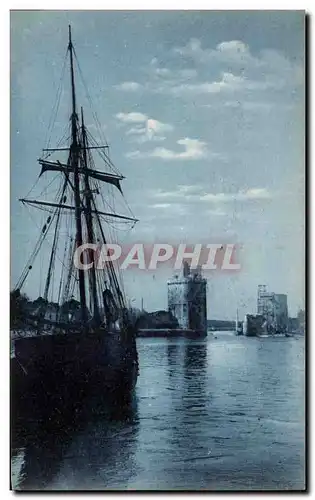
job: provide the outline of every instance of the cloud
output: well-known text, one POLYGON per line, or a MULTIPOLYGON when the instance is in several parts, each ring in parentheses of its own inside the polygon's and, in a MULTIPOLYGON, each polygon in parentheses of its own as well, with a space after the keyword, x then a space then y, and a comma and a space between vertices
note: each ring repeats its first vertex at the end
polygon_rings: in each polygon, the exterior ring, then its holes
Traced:
MULTIPOLYGON (((264 59, 264 51, 261 51, 259 56, 254 57, 251 53, 249 46, 243 42, 239 40, 224 41, 216 45, 216 48, 202 48, 200 39, 191 38, 185 46, 173 48, 173 52, 183 57, 190 58, 199 63, 206 64, 213 62, 220 62, 237 65, 242 65, 242 67, 251 65, 256 67, 263 66, 266 61, 264 59)), ((278 53, 281 61, 286 60, 285 57, 278 53)))
POLYGON ((165 136, 161 135, 171 131, 175 128, 170 124, 164 123, 156 119, 150 118, 146 115, 142 113, 134 112, 129 113, 119 113, 115 115, 117 119, 126 124, 140 124, 131 128, 125 132, 127 136, 132 136, 132 142, 143 143, 150 141, 159 142, 165 140, 165 136))
POLYGON ((148 118, 146 124, 148 133, 164 133, 170 131, 171 131, 175 128, 172 125, 160 122, 160 121, 150 118, 148 118))
POLYGON ((185 215, 187 212, 187 207, 185 204, 175 203, 157 203, 149 206, 154 209, 157 210, 167 210, 167 213, 169 217, 172 213, 172 215, 176 216, 181 215, 185 215))
POLYGON ((158 76, 167 77, 171 77, 173 76, 173 72, 170 69, 166 68, 155 68, 154 70, 154 74, 158 76))
POLYGON ((148 73, 156 79, 159 80, 163 80, 163 79, 176 82, 190 80, 196 78, 198 75, 197 70, 193 68, 188 68, 180 69, 161 67, 157 66, 157 60, 155 64, 150 66, 146 71, 148 73))
POLYGON ((192 199, 197 196, 200 197, 200 193, 204 193, 204 188, 199 185, 179 185, 175 191, 164 191, 160 189, 152 193, 152 197, 160 199, 181 199, 185 200, 192 199))
POLYGON ((197 76, 197 70, 193 68, 187 68, 179 69, 172 67, 172 69, 164 67, 160 67, 158 64, 158 58, 153 58, 150 63, 149 68, 145 68, 145 72, 146 72, 154 76, 160 77, 177 78, 175 79, 181 78, 186 79, 193 78, 197 76))
POLYGON ((240 75, 227 71, 221 71, 220 78, 212 81, 198 81, 191 78, 179 79, 181 78, 163 79, 156 81, 148 82, 146 88, 148 91, 159 94, 168 94, 176 97, 186 95, 210 94, 227 93, 246 91, 264 91, 269 89, 278 90, 283 88, 287 82, 282 76, 272 75, 265 75, 263 79, 251 78, 244 73, 240 75))
POLYGON ((293 87, 303 84, 303 70, 302 66, 286 57, 280 52, 272 49, 262 50, 256 54, 252 53, 249 46, 240 40, 223 41, 212 48, 203 48, 199 39, 192 38, 183 47, 176 47, 172 50, 173 54, 181 56, 181 59, 192 59, 205 76, 202 80, 197 78, 198 74, 196 68, 175 69, 174 65, 170 68, 159 66, 156 58, 152 59, 149 67, 145 70, 149 77, 144 84, 133 82, 125 82, 118 87, 122 90, 131 91, 142 89, 153 93, 170 94, 176 97, 195 94, 215 94, 221 92, 256 92, 269 90, 279 90, 293 87), (210 64, 220 76, 209 80, 206 74, 210 64))
POLYGON ((218 93, 222 91, 230 91, 237 90, 243 87, 245 82, 244 78, 240 76, 236 76, 231 73, 223 73, 221 79, 222 80, 210 82, 202 82, 191 84, 183 84, 174 86, 171 90, 172 93, 176 95, 183 93, 218 93))
POLYGON ((184 146, 184 151, 176 151, 165 148, 159 147, 151 151, 142 152, 138 151, 135 151, 127 153, 126 156, 131 159, 158 158, 171 161, 176 160, 198 160, 206 158, 215 154, 208 151, 206 143, 197 139, 184 138, 177 141, 180 146, 184 146))
POLYGON ((260 200, 264 200, 271 199, 271 193, 267 189, 263 188, 253 188, 246 191, 240 191, 236 193, 215 193, 217 194, 207 193, 199 198, 203 201, 215 203, 227 203, 235 201, 260 200))
POLYGON ((199 185, 179 185, 178 187, 178 191, 183 194, 188 195, 199 193, 203 190, 203 187, 199 185))
POLYGON ((124 113, 123 114, 122 112, 115 115, 117 119, 125 123, 141 123, 146 122, 147 118, 147 116, 143 114, 138 112, 124 113))
POLYGON ((130 139, 130 143, 131 142, 139 144, 143 144, 147 142, 162 142, 166 140, 166 138, 165 136, 153 135, 149 135, 145 132, 143 135, 135 136, 134 136, 130 139))
POLYGON ((142 87, 142 85, 137 82, 129 81, 116 85, 115 88, 118 90, 130 92, 134 92, 139 91, 142 87))
POLYGON ((175 191, 165 191, 159 190, 152 193, 152 196, 158 199, 164 199, 163 203, 168 203, 172 200, 179 201, 209 203, 217 205, 225 204, 233 202, 241 202, 253 200, 260 201, 272 199, 272 194, 265 188, 251 188, 247 190, 243 190, 233 193, 226 193, 222 192, 218 193, 210 193, 205 191, 204 187, 197 185, 180 185, 175 191))
POLYGON ((211 63, 218 63, 219 65, 240 70, 242 74, 258 76, 261 81, 267 81, 274 80, 275 85, 278 87, 281 80, 282 85, 297 85, 303 83, 303 68, 296 63, 292 61, 279 51, 272 49, 265 49, 254 55, 247 44, 239 40, 224 41, 220 43, 214 48, 202 48, 200 40, 192 38, 184 47, 175 47, 173 50, 174 54, 178 54, 182 57, 192 59, 197 63, 204 65, 211 63))
POLYGON ((164 85, 173 87, 172 86, 191 81, 195 79, 198 75, 197 70, 193 68, 183 68, 179 69, 162 67, 158 66, 158 60, 154 57, 150 63, 149 67, 143 68, 143 70, 146 74, 146 80, 144 83, 134 82, 124 82, 115 86, 116 90, 127 92, 135 92, 141 90, 143 91, 164 92, 164 85))
POLYGON ((229 93, 240 91, 263 91, 269 88, 280 89, 284 84, 283 80, 274 78, 262 81, 252 80, 244 76, 236 75, 230 72, 223 72, 221 75, 221 79, 217 81, 207 82, 186 83, 166 88, 163 90, 170 93, 175 96, 179 96, 185 94, 216 94, 224 92, 229 93))
POLYGON ((249 49, 248 45, 247 45, 242 42, 238 40, 232 40, 234 41, 221 42, 221 43, 217 45, 217 51, 218 51, 222 53, 236 54, 240 55, 249 53, 249 49))
POLYGON ((181 47, 174 47, 173 52, 185 58, 191 59, 200 64, 206 64, 216 62, 236 65, 244 67, 249 65, 256 66, 261 65, 260 61, 252 56, 249 46, 243 42, 239 40, 224 41, 220 43, 214 48, 202 48, 200 39, 193 38, 188 41, 188 43, 181 47))
POLYGON ((126 135, 141 135, 145 133, 147 128, 139 126, 141 127, 133 127, 128 130, 127 129, 126 135))
POLYGON ((152 208, 161 209, 169 208, 173 205, 169 203, 158 203, 156 204, 151 205, 152 208))

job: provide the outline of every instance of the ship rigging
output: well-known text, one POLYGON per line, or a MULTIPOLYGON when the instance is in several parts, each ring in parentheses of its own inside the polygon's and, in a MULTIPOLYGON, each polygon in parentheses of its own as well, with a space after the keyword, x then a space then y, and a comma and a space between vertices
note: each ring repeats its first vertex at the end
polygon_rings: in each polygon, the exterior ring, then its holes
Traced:
MULTIPOLYGON (((49 141, 38 161, 41 168, 38 179, 42 179, 46 173, 55 173, 59 179, 59 187, 54 201, 27 196, 20 199, 23 204, 49 213, 32 253, 15 287, 15 292, 20 291, 34 267, 34 263, 48 234, 52 234, 52 242, 44 288, 43 299, 37 325, 38 330, 45 319, 45 315, 49 302, 57 303, 59 307, 55 327, 65 322, 61 306, 75 297, 79 299, 79 314, 76 319, 83 329, 105 325, 110 329, 118 319, 122 328, 126 320, 127 303, 123 288, 121 270, 109 259, 105 269, 97 270, 94 265, 87 271, 74 268, 73 255, 75 249, 86 243, 102 245, 117 238, 113 230, 113 223, 127 223, 131 229, 137 221, 126 202, 129 215, 118 214, 115 208, 114 190, 124 199, 121 183, 125 178, 116 168, 110 158, 108 144, 99 145, 85 125, 83 107, 78 111, 75 75, 75 60, 82 76, 72 41, 71 29, 69 25, 69 40, 66 55, 70 63, 71 105, 69 145, 64 146, 61 141, 54 147, 50 147, 49 141), (56 263, 58 259, 61 263, 57 298, 53 292, 53 284, 56 279, 56 263), (106 171, 96 168, 93 153, 97 153, 106 167, 106 171), (103 196, 103 186, 108 187, 108 198, 103 196), (62 242, 61 233, 66 227, 66 238, 62 242), (57 155, 67 155, 64 160, 53 157, 57 155), (63 245, 62 258, 59 250, 63 245), (103 202, 103 210, 100 206, 99 200, 103 202), (107 234, 103 226, 108 228, 107 234)), ((94 253, 88 250, 83 255, 84 262, 92 262, 94 253)), ((93 115, 99 130, 99 121, 95 113, 93 115)))

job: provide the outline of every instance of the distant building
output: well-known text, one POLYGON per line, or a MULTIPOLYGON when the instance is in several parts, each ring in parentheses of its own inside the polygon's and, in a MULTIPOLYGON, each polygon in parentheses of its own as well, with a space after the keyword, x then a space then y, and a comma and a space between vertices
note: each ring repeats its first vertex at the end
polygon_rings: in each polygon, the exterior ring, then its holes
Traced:
POLYGON ((275 311, 276 323, 276 327, 279 332, 284 332, 288 330, 288 314, 287 295, 283 294, 275 294, 275 311))
POLYGON ((288 331, 293 333, 298 331, 299 330, 299 326, 298 319, 296 318, 289 317, 288 320, 288 331))
POLYGON ((276 313, 275 300, 275 296, 274 292, 268 292, 266 285, 258 285, 257 308, 257 315, 258 315, 264 318, 265 326, 268 331, 276 331, 276 313))
POLYGON ((283 332, 287 331, 288 327, 288 316, 287 295, 283 294, 277 294, 273 292, 268 291, 266 285, 258 285, 257 310, 257 314, 264 318, 265 324, 267 331, 279 332, 283 332))
POLYGON ((207 293, 207 280, 202 277, 200 268, 191 269, 187 262, 184 262, 183 270, 180 275, 176 275, 168 281, 168 311, 177 319, 179 327, 185 329, 189 329, 203 333, 207 332, 207 303, 206 299, 207 293))
POLYGON ((306 324, 305 319, 305 311, 303 310, 299 310, 297 317, 298 325, 298 329, 301 333, 305 334, 305 328, 306 324))

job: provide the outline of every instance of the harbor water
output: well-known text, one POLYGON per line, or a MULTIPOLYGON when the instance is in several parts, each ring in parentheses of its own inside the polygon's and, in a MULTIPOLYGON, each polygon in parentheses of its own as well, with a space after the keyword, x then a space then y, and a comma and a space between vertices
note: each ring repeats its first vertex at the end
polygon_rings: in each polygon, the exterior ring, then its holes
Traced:
POLYGON ((12 432, 12 462, 11 469, 12 487, 16 489, 65 490, 171 490, 296 490, 303 489, 305 484, 305 399, 304 338, 248 338, 225 332, 210 333, 205 340, 190 340, 183 338, 142 338, 137 341, 140 363, 140 372, 133 406, 125 413, 113 416, 107 413, 94 415, 92 406, 86 403, 85 418, 80 424, 61 426, 42 423, 39 430, 37 422, 20 422, 12 432))

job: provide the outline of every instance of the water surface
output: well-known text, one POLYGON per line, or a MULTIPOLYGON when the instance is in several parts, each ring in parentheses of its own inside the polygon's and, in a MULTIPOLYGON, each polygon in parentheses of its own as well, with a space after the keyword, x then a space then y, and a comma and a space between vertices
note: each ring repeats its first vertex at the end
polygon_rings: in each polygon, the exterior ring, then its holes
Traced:
POLYGON ((304 338, 247 338, 225 333, 218 333, 201 341, 183 339, 141 339, 137 341, 140 360, 140 373, 133 407, 124 415, 92 417, 74 429, 70 426, 58 432, 36 427, 36 423, 21 423, 13 442, 12 475, 13 487, 23 489, 153 489, 157 490, 180 489, 244 490, 259 489, 304 489, 304 338))

